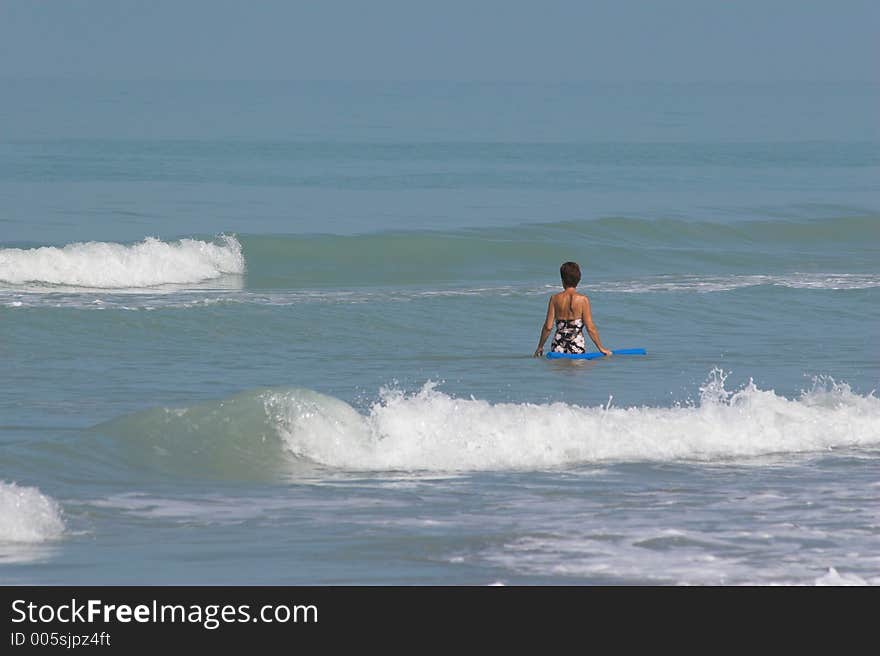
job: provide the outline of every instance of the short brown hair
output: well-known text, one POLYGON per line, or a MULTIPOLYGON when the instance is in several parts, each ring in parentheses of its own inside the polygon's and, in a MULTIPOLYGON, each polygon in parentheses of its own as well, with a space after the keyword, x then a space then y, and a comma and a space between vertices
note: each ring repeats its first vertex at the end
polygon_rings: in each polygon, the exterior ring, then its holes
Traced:
POLYGON ((562 264, 560 268, 560 273, 564 288, 577 287, 581 278, 581 273, 579 265, 575 262, 568 261, 562 264))

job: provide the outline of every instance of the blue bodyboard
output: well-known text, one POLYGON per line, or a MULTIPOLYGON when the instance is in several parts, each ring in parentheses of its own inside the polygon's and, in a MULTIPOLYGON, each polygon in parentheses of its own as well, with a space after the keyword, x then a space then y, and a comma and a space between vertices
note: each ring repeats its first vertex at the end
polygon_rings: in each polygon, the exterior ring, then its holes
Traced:
MULTIPOLYGON (((569 359, 588 360, 597 359, 605 357, 601 352, 594 352, 578 354, 566 353, 548 352, 545 356, 549 359, 569 359)), ((612 350, 612 355, 647 355, 646 349, 640 348, 634 348, 632 349, 620 349, 612 350)))

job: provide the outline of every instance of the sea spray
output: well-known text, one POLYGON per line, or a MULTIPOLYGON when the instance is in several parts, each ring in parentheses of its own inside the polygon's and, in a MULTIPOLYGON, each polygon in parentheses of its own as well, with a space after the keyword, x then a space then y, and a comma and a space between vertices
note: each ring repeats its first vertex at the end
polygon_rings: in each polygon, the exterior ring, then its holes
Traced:
POLYGON ((36 543, 60 537, 64 530, 64 523, 59 505, 51 498, 41 493, 39 489, 33 487, 21 486, 13 482, 0 481, 0 543, 36 543))

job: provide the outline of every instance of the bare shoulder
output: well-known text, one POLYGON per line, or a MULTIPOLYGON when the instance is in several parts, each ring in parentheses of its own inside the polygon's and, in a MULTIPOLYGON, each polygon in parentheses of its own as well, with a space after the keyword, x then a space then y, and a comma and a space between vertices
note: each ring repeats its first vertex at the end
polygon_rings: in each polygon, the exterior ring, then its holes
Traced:
POLYGON ((578 293, 577 297, 577 301, 576 305, 577 311, 585 321, 588 321, 591 314, 589 298, 586 294, 578 293))

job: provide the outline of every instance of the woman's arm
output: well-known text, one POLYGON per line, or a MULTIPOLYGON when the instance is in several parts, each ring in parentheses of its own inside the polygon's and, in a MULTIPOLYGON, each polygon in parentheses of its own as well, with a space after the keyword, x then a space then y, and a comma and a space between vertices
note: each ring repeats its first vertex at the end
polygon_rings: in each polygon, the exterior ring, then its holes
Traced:
POLYGON ((607 356, 612 355, 612 352, 604 347, 601 342, 597 329, 592 319, 590 303, 588 298, 584 295, 584 302, 582 318, 586 329, 590 337, 600 352, 607 356))
POLYGON ((543 354, 543 346, 553 327, 555 315, 555 311, 552 296, 548 304, 546 319, 542 327, 541 335, 538 344, 533 357, 541 357, 543 354))

